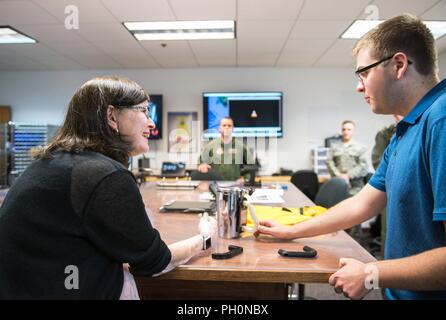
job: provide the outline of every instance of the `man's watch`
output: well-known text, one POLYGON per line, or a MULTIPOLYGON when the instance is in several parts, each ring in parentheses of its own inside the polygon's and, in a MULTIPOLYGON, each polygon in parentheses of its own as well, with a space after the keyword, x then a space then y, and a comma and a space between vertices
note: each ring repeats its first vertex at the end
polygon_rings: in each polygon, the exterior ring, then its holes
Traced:
POLYGON ((211 237, 209 236, 202 236, 203 242, 202 250, 206 250, 210 248, 211 246, 211 237))

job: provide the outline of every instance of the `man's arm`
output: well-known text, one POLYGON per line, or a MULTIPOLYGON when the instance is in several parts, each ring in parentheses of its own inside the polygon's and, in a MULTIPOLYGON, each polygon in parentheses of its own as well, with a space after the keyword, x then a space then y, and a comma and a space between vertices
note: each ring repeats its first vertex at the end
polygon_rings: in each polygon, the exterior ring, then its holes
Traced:
MULTIPOLYGON (((446 268, 446 247, 442 247, 423 252, 417 255, 399 259, 378 261, 366 264, 354 259, 340 258, 340 269, 330 277, 329 284, 334 286, 337 293, 344 293, 344 295, 352 299, 361 299, 372 290, 366 288, 364 283, 369 282, 371 274, 379 282, 376 283, 379 287, 419 291, 425 291, 446 290, 446 275, 444 271, 446 268)), ((443 222, 445 230, 446 237, 446 222, 443 222)))
POLYGON ((386 194, 378 190, 367 184, 359 193, 354 196, 343 201, 326 212, 316 217, 301 223, 295 225, 291 227, 285 226, 269 221, 260 221, 257 234, 268 234, 281 239, 289 239, 310 237, 322 234, 330 233, 349 228, 365 221, 375 216, 385 207, 386 201, 386 194))
POLYGON ((203 149, 201 154, 198 160, 198 164, 197 169, 198 171, 203 173, 207 173, 211 167, 209 164, 210 157, 210 153, 209 142, 203 149))
POLYGON ((392 260, 386 260, 373 263, 378 269, 379 281, 379 286, 389 288, 394 288, 418 291, 423 290, 446 290, 446 261, 446 247, 441 247, 420 253, 420 254, 404 258, 392 260))

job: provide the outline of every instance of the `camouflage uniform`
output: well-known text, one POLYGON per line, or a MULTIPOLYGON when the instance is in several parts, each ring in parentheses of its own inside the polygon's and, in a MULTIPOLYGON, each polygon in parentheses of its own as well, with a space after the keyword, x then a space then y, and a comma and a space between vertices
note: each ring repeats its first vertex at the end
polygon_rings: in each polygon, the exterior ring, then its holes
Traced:
POLYGON ((231 142, 225 145, 220 138, 218 138, 211 141, 205 146, 198 163, 206 163, 210 165, 212 169, 220 174, 224 180, 238 180, 241 176, 241 164, 254 164, 255 162, 253 157, 242 142, 238 139, 233 138, 231 142))
POLYGON ((396 125, 394 124, 390 124, 392 125, 387 126, 382 129, 376 134, 375 141, 375 146, 373 147, 372 154, 372 164, 375 170, 377 169, 379 165, 384 151, 388 145, 390 141, 392 136, 395 132, 396 125))
POLYGON ((333 145, 330 149, 327 160, 327 167, 329 172, 332 177, 338 177, 342 174, 348 174, 351 186, 349 193, 351 196, 359 192, 364 185, 364 179, 367 175, 368 171, 368 165, 366 155, 366 148, 360 144, 353 140, 352 139, 349 143, 345 144, 341 142, 333 145))
MULTIPOLYGON (((396 128, 396 124, 392 124, 383 128, 376 134, 375 141, 375 145, 372 151, 372 164, 375 170, 377 169, 381 161, 382 156, 386 148, 390 142, 391 138, 395 132, 396 128)), ((381 218, 381 255, 384 256, 384 249, 386 234, 386 208, 380 212, 381 218)))

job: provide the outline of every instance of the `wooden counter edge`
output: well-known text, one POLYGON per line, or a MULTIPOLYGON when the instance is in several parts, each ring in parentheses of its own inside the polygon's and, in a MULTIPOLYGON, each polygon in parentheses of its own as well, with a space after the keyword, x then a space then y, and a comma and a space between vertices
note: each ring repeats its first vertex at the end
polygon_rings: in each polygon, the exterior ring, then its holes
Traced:
POLYGON ((257 270, 253 271, 234 269, 212 269, 184 268, 179 267, 164 275, 157 277, 150 277, 136 276, 139 281, 144 281, 144 278, 148 278, 152 281, 162 280, 166 279, 171 280, 187 280, 214 281, 237 282, 275 283, 291 283, 295 282, 304 283, 326 283, 331 275, 337 270, 324 272, 295 270, 282 270, 278 272, 275 270, 257 270))

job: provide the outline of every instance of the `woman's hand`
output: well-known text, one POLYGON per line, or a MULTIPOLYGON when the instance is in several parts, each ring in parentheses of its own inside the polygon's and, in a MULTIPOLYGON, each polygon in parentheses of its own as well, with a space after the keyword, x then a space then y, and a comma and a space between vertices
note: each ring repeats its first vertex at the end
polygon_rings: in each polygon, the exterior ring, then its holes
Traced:
POLYGON ((206 211, 201 217, 200 219, 198 228, 201 235, 205 237, 211 236, 210 237, 212 238, 216 236, 218 227, 216 219, 213 217, 209 217, 208 213, 206 211))

